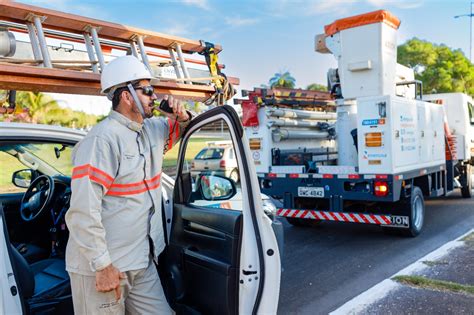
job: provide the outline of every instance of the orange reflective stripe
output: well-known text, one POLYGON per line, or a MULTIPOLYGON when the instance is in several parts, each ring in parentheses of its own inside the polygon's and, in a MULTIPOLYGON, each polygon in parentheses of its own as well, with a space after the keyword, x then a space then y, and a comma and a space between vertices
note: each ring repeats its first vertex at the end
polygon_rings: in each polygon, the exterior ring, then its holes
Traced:
POLYGON ((135 187, 133 188, 119 188, 117 187, 112 189, 112 188, 105 194, 109 195, 113 195, 117 196, 130 195, 139 194, 147 191, 148 190, 152 190, 157 189, 160 185, 160 183, 156 183, 155 185, 146 187, 145 185, 140 188, 139 189, 135 187))
POLYGON ((142 181, 133 183, 123 184, 112 184, 106 195, 129 195, 138 194, 144 192, 148 190, 152 190, 158 188, 160 185, 161 173, 160 173, 150 179, 146 179, 142 181))
POLYGON ((175 138, 176 140, 179 139, 179 128, 180 130, 178 123, 176 123, 177 127, 176 125, 175 132, 175 138))
POLYGON ((89 179, 102 185, 106 188, 110 187, 114 179, 109 175, 105 172, 97 168, 96 168, 89 164, 84 165, 73 168, 72 177, 73 180, 85 177, 89 177, 89 179))
POLYGON ((169 118, 168 117, 169 132, 169 136, 168 134, 169 139, 168 146, 168 151, 171 150, 171 149, 173 145, 172 131, 172 128, 173 124, 171 119, 169 118))
POLYGON ((134 182, 136 183, 121 184, 115 183, 111 185, 111 189, 114 188, 128 188, 144 186, 146 181, 146 184, 156 184, 157 181, 159 184, 159 181, 161 177, 161 173, 158 173, 157 175, 150 179, 145 179, 144 181, 134 182))

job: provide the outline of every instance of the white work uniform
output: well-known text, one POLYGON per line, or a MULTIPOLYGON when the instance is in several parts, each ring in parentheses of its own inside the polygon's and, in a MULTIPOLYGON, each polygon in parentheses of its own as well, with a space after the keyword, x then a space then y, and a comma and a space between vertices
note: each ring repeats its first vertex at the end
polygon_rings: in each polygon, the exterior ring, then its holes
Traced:
POLYGON ((178 140, 182 130, 188 123, 178 123, 173 120, 158 118, 145 119, 143 124, 136 123, 115 111, 111 111, 108 117, 94 127, 83 140, 76 145, 72 157, 74 166, 71 184, 72 194, 69 209, 66 214, 66 221, 70 234, 66 251, 66 269, 71 274, 94 277, 96 271, 101 270, 111 263, 122 272, 146 269, 150 266, 150 237, 154 243, 154 259, 161 253, 165 246, 161 206, 161 172, 164 152, 172 147, 178 140))

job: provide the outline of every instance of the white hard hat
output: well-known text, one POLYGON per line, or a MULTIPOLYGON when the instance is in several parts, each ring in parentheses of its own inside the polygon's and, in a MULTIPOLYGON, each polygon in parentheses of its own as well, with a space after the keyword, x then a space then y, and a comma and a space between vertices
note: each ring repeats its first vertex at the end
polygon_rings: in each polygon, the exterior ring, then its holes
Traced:
POLYGON ((145 65, 134 56, 127 55, 127 56, 118 57, 106 65, 101 74, 101 83, 102 93, 106 94, 110 101, 113 96, 114 87, 124 86, 128 82, 146 79, 152 79, 152 75, 145 65))

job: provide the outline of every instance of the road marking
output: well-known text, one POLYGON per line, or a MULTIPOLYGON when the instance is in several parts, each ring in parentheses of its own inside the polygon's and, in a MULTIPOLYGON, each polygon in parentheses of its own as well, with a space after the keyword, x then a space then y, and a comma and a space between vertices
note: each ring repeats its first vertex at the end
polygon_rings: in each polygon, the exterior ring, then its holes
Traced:
POLYGON ((447 255, 452 250, 465 244, 461 239, 474 232, 474 229, 472 229, 456 239, 445 244, 403 269, 372 287, 366 291, 360 294, 347 302, 340 307, 329 314, 332 315, 359 314, 363 313, 364 309, 371 305, 377 301, 382 299, 392 291, 402 286, 402 285, 390 279, 395 276, 402 275, 409 275, 429 267, 422 261, 435 261, 447 255))

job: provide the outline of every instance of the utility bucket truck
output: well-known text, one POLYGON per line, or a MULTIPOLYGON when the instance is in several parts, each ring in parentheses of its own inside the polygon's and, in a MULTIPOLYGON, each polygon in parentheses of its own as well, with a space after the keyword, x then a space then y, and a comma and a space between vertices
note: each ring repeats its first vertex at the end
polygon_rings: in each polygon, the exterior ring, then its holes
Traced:
POLYGON ((262 192, 281 200, 284 206, 276 212, 295 226, 306 226, 325 221, 337 221, 379 225, 388 230, 396 229, 409 236, 417 236, 423 228, 425 211, 424 198, 445 196, 459 187, 464 198, 472 196, 471 167, 473 160, 474 111, 471 97, 460 93, 422 96, 422 82, 415 81, 413 70, 397 63, 397 45, 396 36, 400 21, 387 11, 376 11, 338 20, 324 28, 326 33, 316 36, 315 49, 321 53, 332 53, 338 61, 338 69, 329 69, 328 83, 332 98, 328 94, 299 90, 257 89, 246 93, 249 99, 237 101, 243 106, 243 123, 248 136, 262 192))

